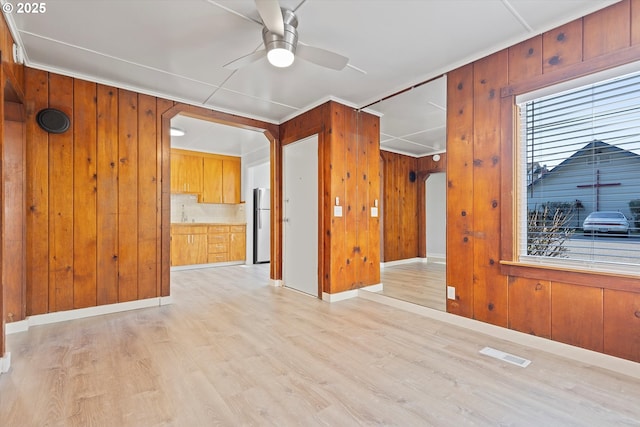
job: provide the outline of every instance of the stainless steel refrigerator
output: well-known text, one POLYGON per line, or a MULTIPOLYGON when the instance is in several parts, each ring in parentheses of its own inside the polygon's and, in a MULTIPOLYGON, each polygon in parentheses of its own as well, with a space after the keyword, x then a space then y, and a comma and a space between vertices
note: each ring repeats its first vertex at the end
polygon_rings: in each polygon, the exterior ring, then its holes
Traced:
POLYGON ((253 256, 254 264, 259 263, 265 263, 270 262, 270 190, 265 188, 254 188, 254 204, 253 227, 253 256))

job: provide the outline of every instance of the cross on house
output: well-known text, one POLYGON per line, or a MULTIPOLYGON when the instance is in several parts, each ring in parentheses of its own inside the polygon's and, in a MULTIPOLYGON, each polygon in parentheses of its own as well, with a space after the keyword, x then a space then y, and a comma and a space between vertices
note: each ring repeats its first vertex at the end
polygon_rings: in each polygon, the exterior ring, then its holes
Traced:
POLYGON ((578 188, 596 188, 596 192, 595 211, 599 211, 600 187, 618 186, 622 183, 600 183, 600 171, 596 169, 596 181, 594 184, 578 185, 578 188))

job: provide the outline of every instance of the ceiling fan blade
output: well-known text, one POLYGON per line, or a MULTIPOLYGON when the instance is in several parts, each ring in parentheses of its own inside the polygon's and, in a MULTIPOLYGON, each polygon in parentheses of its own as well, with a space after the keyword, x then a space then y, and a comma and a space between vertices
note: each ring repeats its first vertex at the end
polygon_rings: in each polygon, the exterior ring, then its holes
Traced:
POLYGON ((284 22, 282 13, 279 2, 278 0, 254 0, 260 16, 264 24, 270 32, 284 37, 284 22))
POLYGON ((348 63, 349 59, 336 53, 312 46, 298 44, 296 51, 296 55, 308 61, 324 67, 339 71, 345 68, 348 63))
POLYGON ((222 67, 229 69, 237 70, 266 56, 266 50, 262 49, 246 55, 245 55, 226 64, 222 67))

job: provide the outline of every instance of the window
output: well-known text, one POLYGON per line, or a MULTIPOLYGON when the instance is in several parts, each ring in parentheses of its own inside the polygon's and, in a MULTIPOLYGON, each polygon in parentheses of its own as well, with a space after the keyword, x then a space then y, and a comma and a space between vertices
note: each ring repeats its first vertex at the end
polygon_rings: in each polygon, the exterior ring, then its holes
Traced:
POLYGON ((520 195, 518 205, 519 225, 518 236, 520 261, 556 264, 607 271, 637 273, 640 262, 640 71, 586 85, 541 96, 530 94, 518 98, 520 117, 520 195))

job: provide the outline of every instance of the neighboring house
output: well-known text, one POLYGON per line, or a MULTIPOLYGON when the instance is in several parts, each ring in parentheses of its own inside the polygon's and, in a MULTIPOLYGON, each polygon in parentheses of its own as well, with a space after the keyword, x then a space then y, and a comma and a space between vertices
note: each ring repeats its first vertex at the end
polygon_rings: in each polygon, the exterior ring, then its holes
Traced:
POLYGON ((576 209, 569 226, 581 228, 583 219, 591 212, 601 210, 620 211, 630 218, 629 200, 640 198, 640 155, 600 141, 596 140, 589 143, 558 165, 534 180, 528 187, 527 202, 530 209, 540 209, 547 203, 572 203, 583 208, 576 209))
POLYGON ((527 164, 527 185, 529 185, 533 182, 541 178, 544 174, 548 173, 547 165, 542 165, 538 162, 537 162, 527 164))

